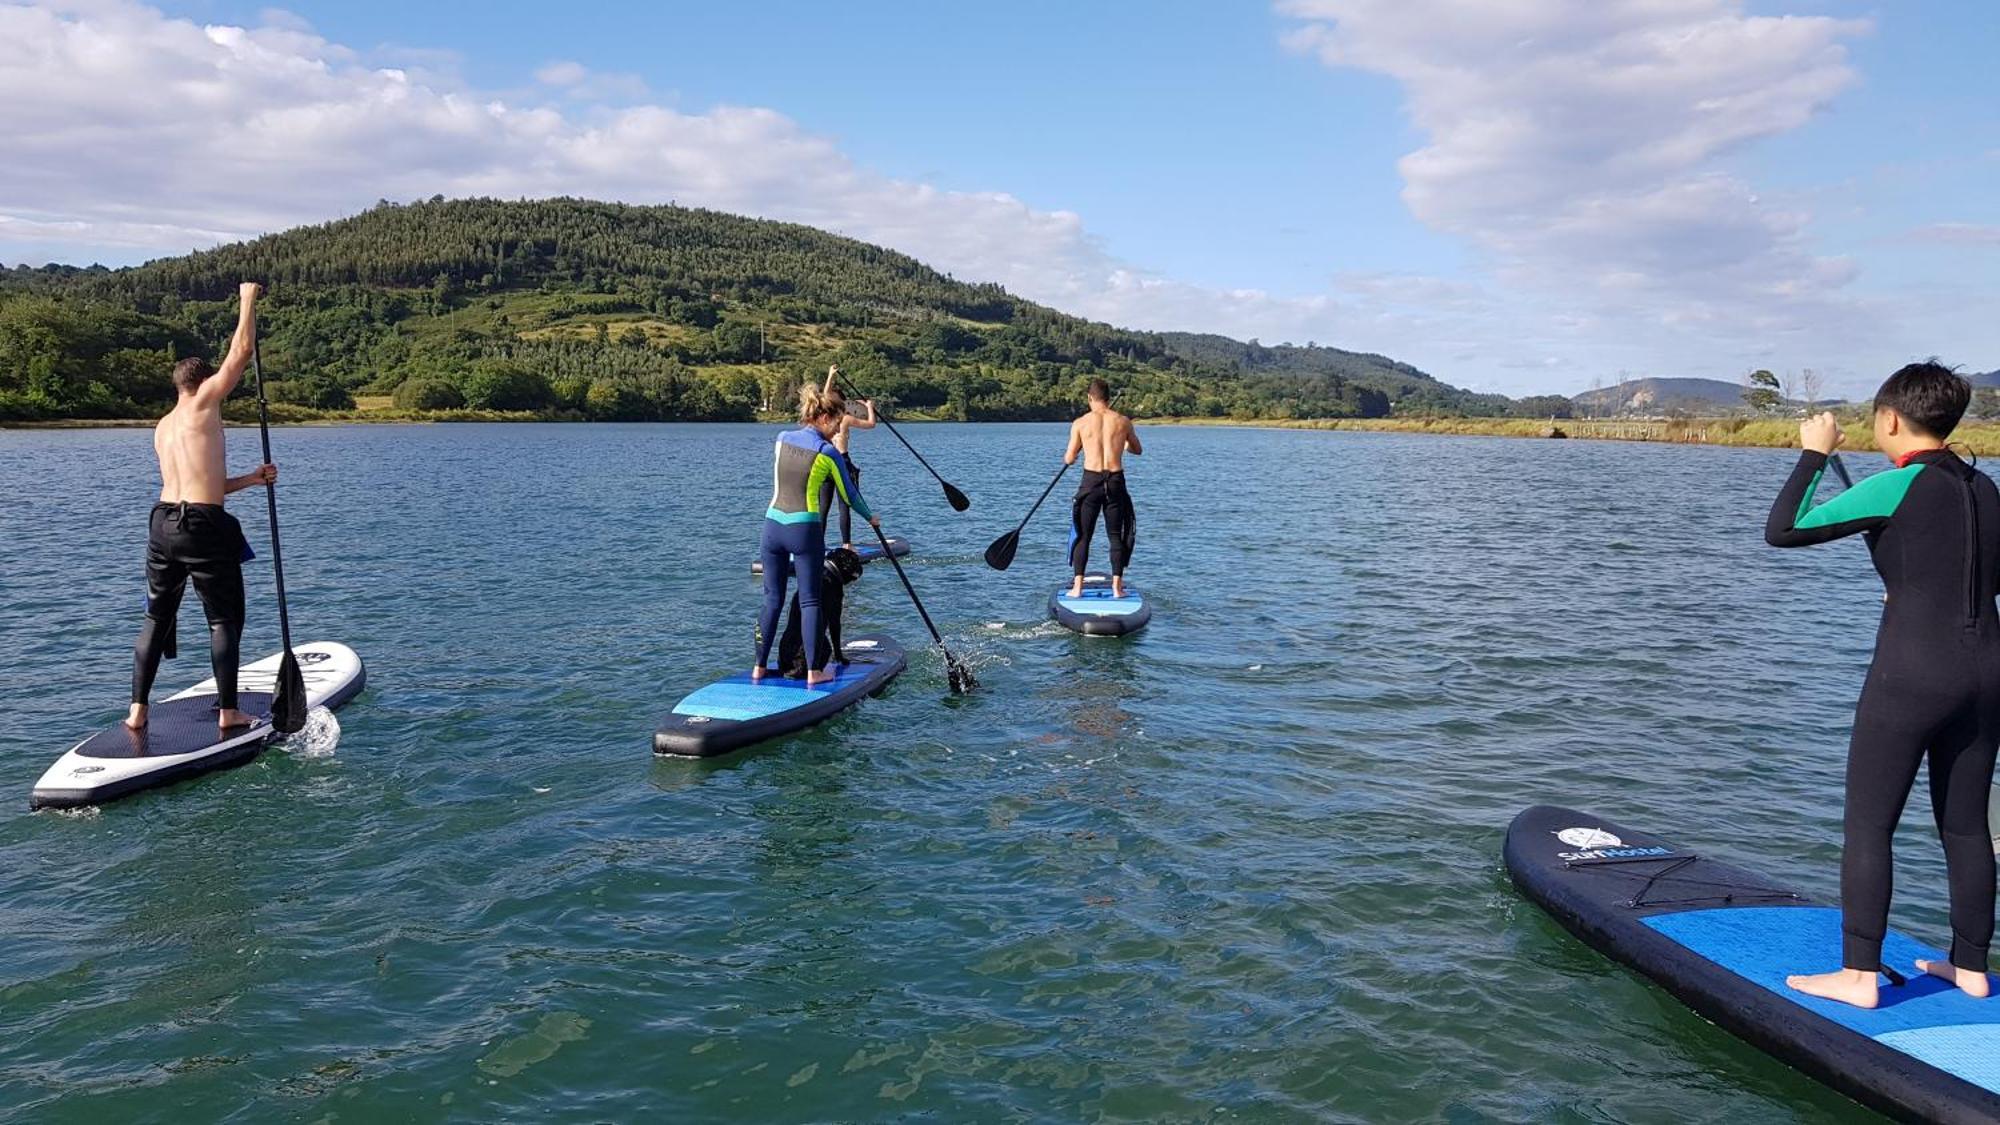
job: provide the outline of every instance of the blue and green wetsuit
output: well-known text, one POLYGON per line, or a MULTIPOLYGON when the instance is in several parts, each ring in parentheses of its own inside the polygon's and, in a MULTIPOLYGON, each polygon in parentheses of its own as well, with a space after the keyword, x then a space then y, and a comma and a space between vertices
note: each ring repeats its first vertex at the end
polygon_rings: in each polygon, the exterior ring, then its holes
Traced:
POLYGON ((1920 766, 1928 756, 1932 809, 1945 851, 1950 895, 1951 962, 1958 967, 1985 972, 1994 925, 1995 861, 1987 825, 1987 802, 2000 735, 2000 626, 1994 602, 2000 587, 2000 494, 1991 480, 1946 449, 1917 451, 1892 470, 1870 476, 1822 505, 1812 503, 1828 457, 1805 450, 1770 511, 1765 538, 1777 547, 1805 546, 1861 533, 1887 590, 1875 652, 1856 710, 1847 765, 1841 888, 1845 967, 1878 971, 1892 885, 1892 838, 1920 766))
POLYGON ((809 426, 783 433, 776 442, 774 454, 774 492, 767 510, 760 548, 765 593, 756 636, 756 665, 765 668, 783 608, 788 575, 797 574, 799 613, 809 667, 820 667, 818 650, 823 633, 819 626, 820 596, 825 546, 825 519, 832 498, 836 495, 866 520, 873 515, 846 468, 844 457, 815 429, 809 426))

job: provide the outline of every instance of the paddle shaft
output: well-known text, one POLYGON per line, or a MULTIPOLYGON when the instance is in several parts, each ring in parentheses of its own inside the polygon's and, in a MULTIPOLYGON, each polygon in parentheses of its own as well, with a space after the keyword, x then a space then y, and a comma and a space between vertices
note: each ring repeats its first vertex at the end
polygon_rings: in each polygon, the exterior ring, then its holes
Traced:
MULTIPOLYGON (((292 646, 289 631, 289 622, 282 559, 275 482, 266 482, 266 493, 275 583, 280 620, 282 645, 289 657, 292 646)), ((272 464, 272 456, 268 423, 268 406, 257 343, 253 335, 252 350, 252 366, 257 385, 260 434, 263 463, 272 464)))
POLYGON ((1015 532, 1017 536, 1025 527, 1061 480, 1071 466, 1073 462, 1065 462, 1061 468, 1017 527, 1015 532))
MULTIPOLYGON (((907 440, 886 417, 882 411, 876 410, 876 419, 889 430, 940 484, 948 488, 952 487, 942 477, 907 440)), ((852 387, 850 383, 843 374, 839 379, 840 385, 849 397, 858 399, 861 397, 852 387)))
POLYGON ((913 604, 934 641, 944 653, 950 680, 954 691, 960 690, 960 675, 964 675, 969 687, 970 673, 964 671, 950 652, 911 583, 880 527, 872 523, 871 527, 877 536, 884 556, 892 565, 913 604))

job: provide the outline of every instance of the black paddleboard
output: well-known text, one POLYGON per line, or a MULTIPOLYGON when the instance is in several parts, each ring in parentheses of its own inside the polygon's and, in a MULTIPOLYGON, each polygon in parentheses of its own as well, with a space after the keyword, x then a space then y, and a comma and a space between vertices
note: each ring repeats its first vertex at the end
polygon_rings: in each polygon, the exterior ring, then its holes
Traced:
POLYGON ((1507 869, 1519 890, 1585 943, 1653 980, 1707 1019, 1858 1101, 1904 1120, 1957 1123, 2000 1121, 2000 999, 1974 1000, 1943 980, 1915 972, 1914 958, 1943 959, 1945 955, 1891 930, 1883 950, 1884 963, 1909 976, 1906 984, 1885 984, 1880 1006, 1871 1010, 1799 994, 1784 984, 1786 975, 1834 968, 1842 950, 1840 912, 1759 875, 1587 813, 1539 805, 1518 814, 1508 831, 1503 851, 1507 869))

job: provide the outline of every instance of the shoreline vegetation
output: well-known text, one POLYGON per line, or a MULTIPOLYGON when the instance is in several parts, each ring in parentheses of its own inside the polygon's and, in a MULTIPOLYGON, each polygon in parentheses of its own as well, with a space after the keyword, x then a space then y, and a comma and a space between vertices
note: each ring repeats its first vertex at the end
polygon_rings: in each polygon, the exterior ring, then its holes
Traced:
MULTIPOLYGON (((1763 448, 1798 448, 1798 419, 1730 417, 1670 419, 1620 418, 1588 419, 1540 419, 1455 417, 1294 419, 1277 418, 1139 417, 1138 425, 1370 432, 1537 439, 1623 441, 1763 448)), ((397 407, 387 396, 358 398, 352 410, 320 410, 288 404, 271 404, 273 424, 291 425, 509 423, 586 423, 592 418, 525 411, 470 410, 418 411, 397 407)), ((101 429, 151 427, 158 419, 141 417, 116 419, 72 419, 0 422, 0 429, 101 429)), ((1969 421, 1954 432, 1952 441, 1979 456, 2000 456, 2000 422, 1969 421)), ((1843 410, 1844 451, 1873 451, 1872 431, 1866 415, 1843 410)), ((224 412, 231 425, 255 425, 254 404, 239 400, 224 412)), ((910 423, 957 421, 906 411, 895 420, 910 423)), ((741 420, 746 423, 780 424, 791 420, 788 414, 771 414, 741 420)))
MULTIPOLYGON (((269 287, 258 311, 273 420, 285 424, 579 421, 771 422, 787 418, 801 382, 818 382, 832 362, 897 420, 971 422, 1070 421, 1091 378, 1110 381, 1120 409, 1147 424, 1211 425, 1780 447, 1796 445, 1797 422, 1780 378, 1760 370, 1740 412, 1730 403, 1674 409, 1669 398, 1647 398, 1658 418, 1622 418, 1604 395, 1508 397, 1456 388, 1413 366, 1379 354, 1188 333, 1132 331, 1067 315, 989 285, 964 282, 898 253, 807 227, 679 207, 639 207, 577 200, 385 202, 350 217, 125 269, 61 266, 0 268, 0 427, 84 428, 147 425, 173 405, 167 372, 179 357, 212 353, 235 324, 237 284, 253 278, 269 287)), ((2000 452, 2000 422, 1974 421, 1958 435, 1977 453, 2000 452)), ((1852 449, 1870 447, 1865 407, 1841 407, 1852 449)), ((230 423, 254 422, 255 406, 243 398, 224 409, 230 423)))

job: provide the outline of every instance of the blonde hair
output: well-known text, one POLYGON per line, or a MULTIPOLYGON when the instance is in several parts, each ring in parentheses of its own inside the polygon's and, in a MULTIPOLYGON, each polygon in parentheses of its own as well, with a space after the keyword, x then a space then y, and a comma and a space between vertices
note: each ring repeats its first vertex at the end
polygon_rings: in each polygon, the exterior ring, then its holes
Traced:
POLYGON ((801 386, 799 398, 799 419, 801 423, 810 425, 823 419, 837 418, 846 412, 846 399, 840 390, 824 388, 809 381, 801 386))

